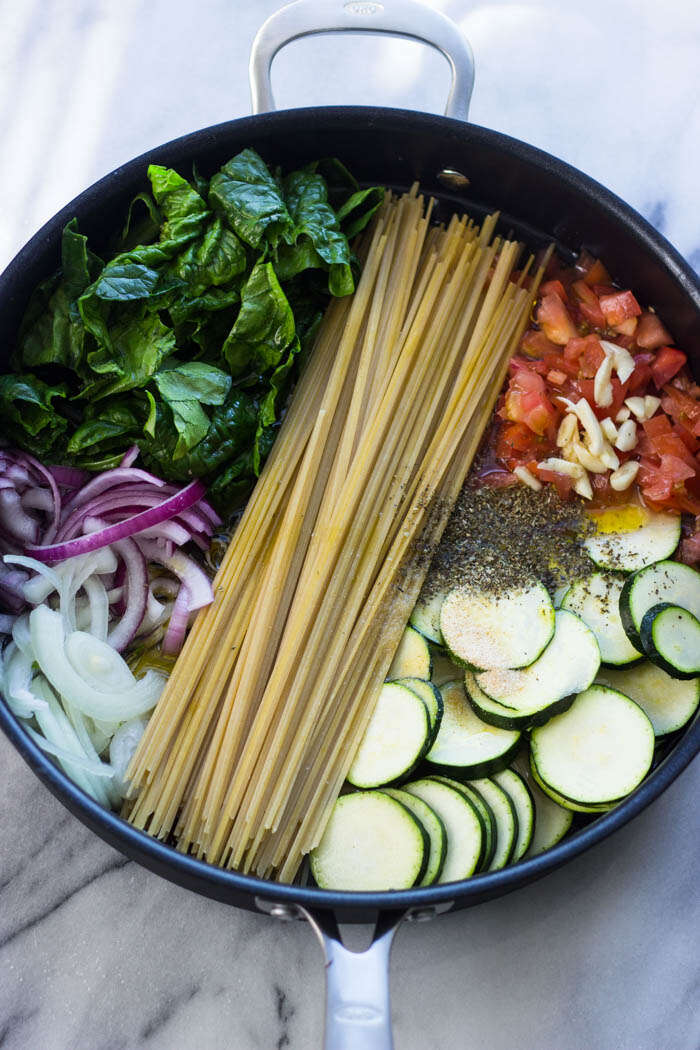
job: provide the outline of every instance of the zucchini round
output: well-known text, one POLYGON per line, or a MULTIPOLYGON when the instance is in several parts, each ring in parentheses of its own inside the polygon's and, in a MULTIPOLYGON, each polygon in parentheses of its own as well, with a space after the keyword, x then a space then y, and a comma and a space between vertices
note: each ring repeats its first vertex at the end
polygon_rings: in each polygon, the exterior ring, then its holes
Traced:
MULTIPOLYGON (((681 526, 680 515, 675 514, 652 512, 635 505, 628 508, 641 521, 638 526, 620 531, 598 531, 584 540, 583 546, 591 559, 598 567, 612 571, 635 572, 650 564, 671 557, 679 543, 681 526)), ((624 513, 624 509, 615 509, 618 517, 624 513)), ((603 516, 592 515, 594 520, 603 516)))
POLYGON ((464 667, 475 670, 525 667, 537 659, 548 644, 554 632, 554 610, 551 599, 544 585, 535 580, 532 584, 500 594, 490 593, 467 587, 458 588, 448 593, 442 605, 440 616, 440 627, 446 648, 455 662, 464 667))
POLYGON ((654 745, 653 727, 642 709, 628 697, 608 687, 595 685, 578 695, 570 709, 531 733, 531 759, 533 771, 542 785, 552 790, 560 804, 572 804, 572 808, 587 807, 605 807, 614 804, 635 790, 649 771, 653 759, 654 745))
POLYGON ((648 658, 673 678, 684 680, 695 678, 700 672, 700 623, 696 617, 686 609, 667 603, 661 603, 647 610, 642 620, 640 631, 641 642, 648 658))
POLYGON ((645 567, 627 579, 620 594, 620 614, 624 628, 631 642, 640 652, 644 651, 640 633, 642 621, 647 611, 656 605, 667 602, 691 612, 696 619, 700 619, 700 573, 689 566, 674 561, 664 560, 645 567))
POLYGON ((700 677, 689 680, 680 680, 672 678, 662 669, 650 662, 645 662, 632 668, 621 670, 610 668, 601 668, 596 679, 597 683, 609 686, 628 696, 642 708, 651 722, 656 736, 660 737, 680 729, 692 718, 700 703, 700 677))
POLYGON ((607 573, 596 573, 587 578, 577 581, 568 589, 561 606, 579 616, 594 633, 600 649, 600 656, 603 663, 615 666, 626 666, 643 659, 642 655, 632 644, 623 626, 619 609, 619 598, 625 581, 619 576, 607 573))
POLYGON ((430 765, 448 774, 452 772, 469 779, 485 776, 506 767, 519 745, 521 734, 517 731, 501 729, 487 724, 477 717, 467 699, 464 687, 460 681, 445 683, 441 690, 444 706, 444 711, 439 731, 432 746, 425 756, 430 765))

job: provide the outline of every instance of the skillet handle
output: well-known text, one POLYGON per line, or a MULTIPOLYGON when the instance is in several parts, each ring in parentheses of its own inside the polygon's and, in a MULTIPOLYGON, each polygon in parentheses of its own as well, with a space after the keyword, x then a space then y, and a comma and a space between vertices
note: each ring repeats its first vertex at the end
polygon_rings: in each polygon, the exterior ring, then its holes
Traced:
POLYGON ((389 988, 389 959, 394 934, 407 913, 380 912, 369 948, 362 952, 352 952, 343 945, 333 913, 298 908, 314 930, 323 948, 326 959, 326 1006, 324 1050, 393 1050, 389 988))
POLYGON ((269 17, 257 33, 251 49, 249 72, 253 114, 275 110, 270 74, 273 57, 287 44, 306 35, 337 32, 382 33, 404 37, 425 43, 440 51, 450 64, 452 79, 445 111, 446 116, 466 121, 474 82, 474 61, 471 47, 455 23, 440 12, 414 0, 295 0, 269 17))

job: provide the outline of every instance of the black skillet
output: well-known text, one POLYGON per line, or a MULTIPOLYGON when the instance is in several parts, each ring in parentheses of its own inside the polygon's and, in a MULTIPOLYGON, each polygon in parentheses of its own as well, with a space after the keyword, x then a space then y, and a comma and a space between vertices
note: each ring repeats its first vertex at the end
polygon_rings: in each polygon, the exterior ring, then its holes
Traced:
MULTIPOLYGON (((30 241, 0 277, 0 347, 7 356, 31 290, 59 265, 61 229, 74 216, 97 250, 118 227, 131 198, 143 188, 148 163, 170 165, 189 175, 194 159, 204 175, 211 173, 243 147, 254 147, 268 160, 291 169, 320 156, 338 156, 363 183, 381 183, 402 190, 418 179, 424 191, 437 197, 443 215, 458 209, 477 215, 500 208, 503 226, 535 248, 554 239, 564 255, 587 247, 644 302, 652 303, 689 356, 695 375, 700 374, 700 282, 676 250, 628 205, 576 169, 518 140, 466 123, 473 80, 473 61, 469 45, 449 19, 413 0, 383 1, 299 0, 273 15, 259 32, 253 47, 250 68, 254 115, 186 135, 129 162, 90 187, 53 218, 30 241), (441 51, 450 63, 453 81, 445 117, 376 107, 309 108, 275 112, 270 86, 270 64, 283 44, 307 34, 333 31, 386 32, 424 41, 441 51)), ((633 795, 544 854, 497 872, 480 875, 464 882, 405 891, 360 894, 281 885, 221 870, 179 853, 135 829, 85 796, 32 742, 4 703, 0 700, 0 726, 41 780, 81 821, 118 850, 169 880, 210 898, 282 918, 307 918, 321 939, 327 956, 326 1050, 388 1050, 392 1045, 388 990, 388 960, 393 933, 403 918, 426 918, 498 897, 545 875, 603 839, 637 815, 664 790, 700 750, 700 717, 679 736, 658 766, 633 795), (338 922, 376 922, 373 945, 358 955, 343 948, 336 927, 338 922)))

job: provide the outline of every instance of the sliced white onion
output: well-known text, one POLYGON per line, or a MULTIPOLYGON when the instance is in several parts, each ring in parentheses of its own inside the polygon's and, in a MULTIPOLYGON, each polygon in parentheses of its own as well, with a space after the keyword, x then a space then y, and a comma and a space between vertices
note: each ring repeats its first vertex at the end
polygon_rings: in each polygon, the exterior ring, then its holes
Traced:
POLYGON ((5 555, 3 560, 7 564, 14 564, 35 571, 38 575, 25 583, 23 589, 26 600, 34 605, 43 601, 53 590, 60 591, 61 579, 56 571, 36 559, 20 555, 5 555))
POLYGON ((24 652, 29 653, 33 655, 29 623, 29 614, 25 613, 15 619, 12 632, 13 640, 16 646, 24 652))
POLYGON ((109 602, 106 588, 97 575, 91 575, 85 580, 83 587, 88 599, 89 607, 89 633, 100 640, 107 641, 109 614, 109 602))
POLYGON ((30 613, 31 636, 36 658, 43 673, 59 694, 85 714, 98 719, 120 721, 126 720, 149 711, 155 705, 165 683, 164 677, 151 670, 141 679, 126 688, 126 674, 134 678, 122 658, 106 643, 101 642, 85 632, 72 632, 67 640, 61 615, 45 606, 39 606, 30 613), (114 690, 111 683, 116 680, 125 683, 114 690))
POLYGON ((128 792, 128 782, 126 778, 126 772, 146 727, 146 720, 142 718, 136 718, 122 724, 112 738, 109 751, 110 763, 114 771, 115 786, 121 793, 124 798, 128 792))

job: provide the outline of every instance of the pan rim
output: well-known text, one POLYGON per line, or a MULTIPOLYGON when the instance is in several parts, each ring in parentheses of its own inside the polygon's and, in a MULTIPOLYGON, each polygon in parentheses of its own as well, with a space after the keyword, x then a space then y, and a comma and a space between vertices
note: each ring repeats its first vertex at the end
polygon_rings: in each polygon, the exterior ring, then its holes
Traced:
MULTIPOLYGON (((664 791, 700 750, 700 712, 685 730, 661 764, 623 803, 544 853, 497 872, 480 874, 464 881, 421 888, 370 893, 324 890, 305 886, 285 885, 219 868, 182 853, 134 827, 84 794, 31 740, 0 697, 0 727, 36 775, 59 800, 93 832, 147 868, 188 889, 232 904, 234 893, 252 896, 256 904, 260 901, 344 911, 402 910, 478 902, 502 895, 542 877, 604 839, 632 819, 664 791)), ((180 136, 137 156, 90 185, 45 223, 16 254, 0 277, 0 301, 13 294, 12 284, 20 279, 27 260, 38 249, 48 250, 67 220, 97 197, 112 194, 113 188, 144 169, 147 163, 160 161, 171 152, 187 150, 192 158, 207 140, 246 135, 246 129, 280 131, 301 118, 320 126, 325 122, 352 124, 361 118, 370 124, 388 120, 396 129, 433 130, 436 125, 451 134, 500 149, 549 172, 580 196, 595 197, 597 208, 613 222, 630 227, 656 261, 664 266, 700 315, 700 279, 675 247, 624 201, 587 174, 535 146, 502 133, 451 118, 404 109, 362 106, 325 107, 291 109, 231 120, 180 136)))

